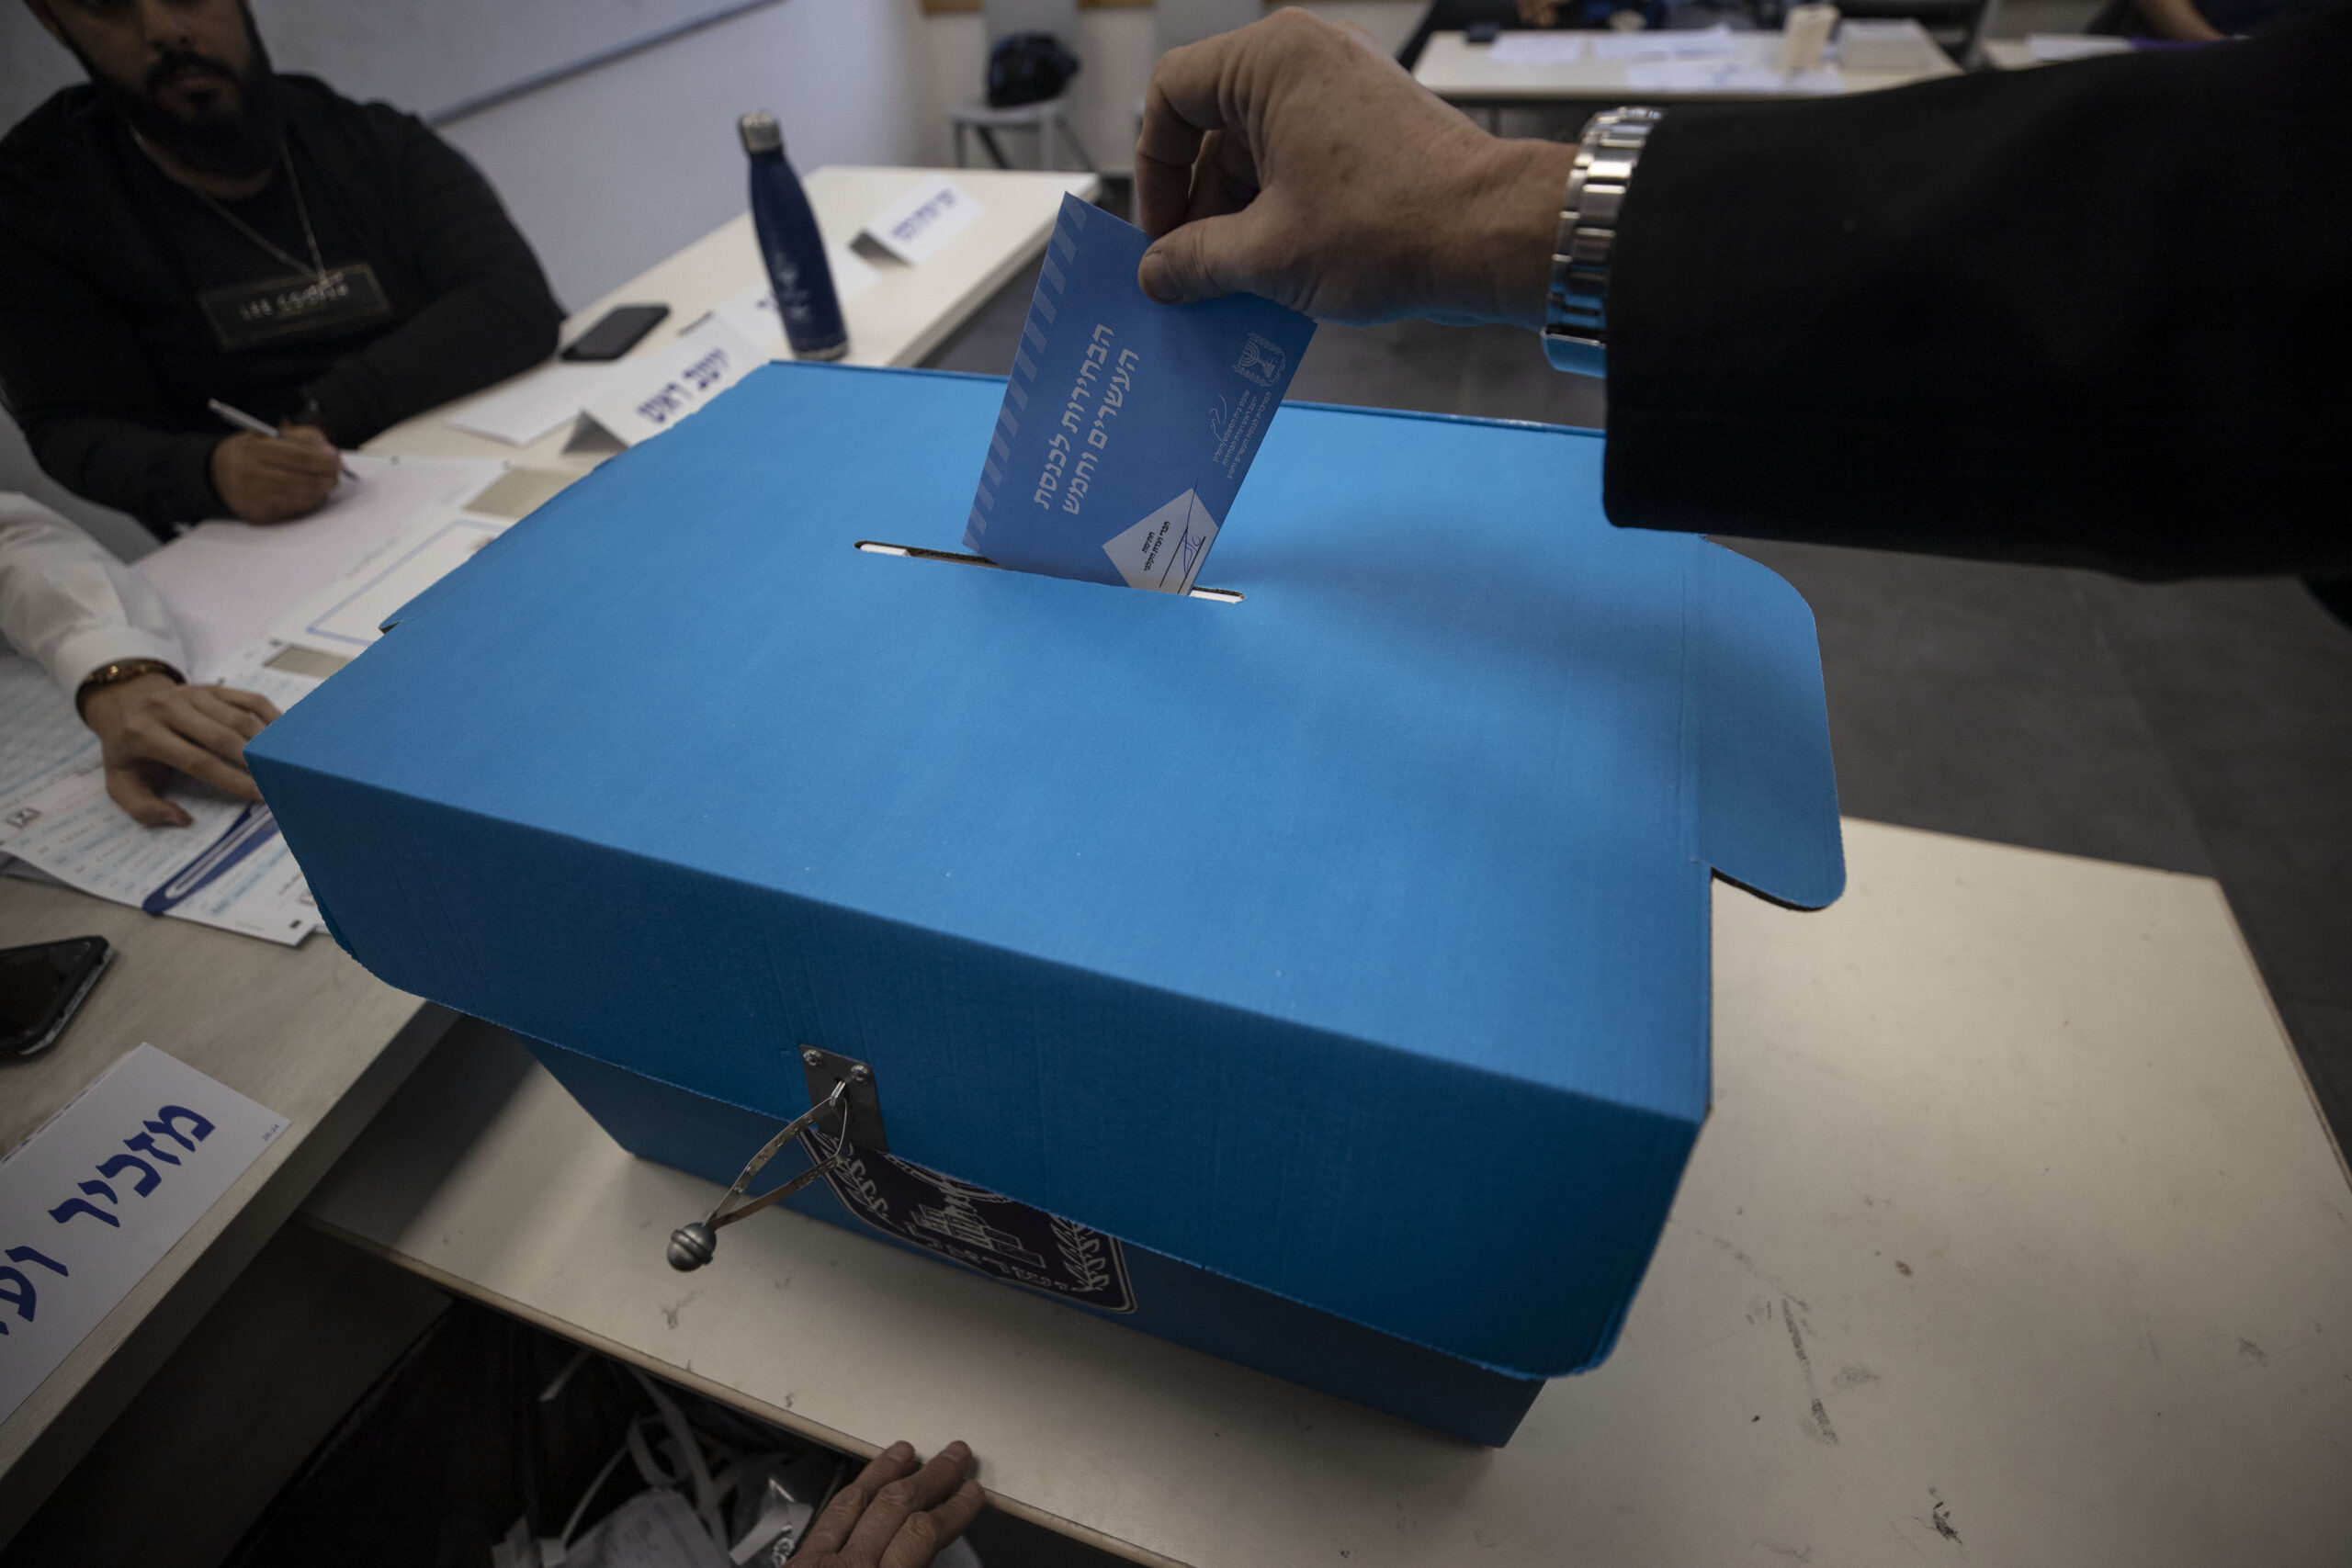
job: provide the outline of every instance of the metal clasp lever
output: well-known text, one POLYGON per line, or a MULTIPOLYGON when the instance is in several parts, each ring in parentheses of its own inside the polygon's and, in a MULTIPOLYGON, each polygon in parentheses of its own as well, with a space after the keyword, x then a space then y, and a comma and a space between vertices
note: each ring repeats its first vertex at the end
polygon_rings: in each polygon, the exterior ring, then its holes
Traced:
POLYGON ((808 1111, 785 1126, 750 1160, 707 1216, 673 1230, 667 1250, 668 1263, 678 1271, 692 1271, 710 1262, 715 1255, 717 1230, 762 1211, 812 1183, 850 1157, 851 1080, 870 1078, 869 1070, 862 1065, 853 1067, 847 1077, 836 1079, 830 1093, 808 1111), (839 1116, 833 1153, 793 1179, 758 1197, 734 1206, 761 1170, 787 1145, 829 1112, 839 1116))

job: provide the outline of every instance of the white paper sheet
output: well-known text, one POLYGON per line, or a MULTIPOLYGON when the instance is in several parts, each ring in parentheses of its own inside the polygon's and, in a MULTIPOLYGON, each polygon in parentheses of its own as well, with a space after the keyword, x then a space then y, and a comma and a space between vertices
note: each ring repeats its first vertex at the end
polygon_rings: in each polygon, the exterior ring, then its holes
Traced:
POLYGON ((2029 33, 2025 40, 2029 56, 2037 62, 2057 62, 2131 51, 2132 47, 2128 39, 2119 37, 2029 33))
POLYGON ((507 520, 451 509, 426 513, 277 625, 271 632, 276 640, 349 658, 379 640, 380 626, 408 602, 472 558, 473 554, 511 525, 507 520))
POLYGON ((453 428, 519 446, 529 445, 571 423, 580 412, 628 363, 625 361, 586 364, 553 361, 446 415, 444 423, 453 428))
POLYGON ((1786 72, 1777 68, 1703 60, 1679 60, 1628 66, 1626 73, 1629 89, 1657 92, 1711 92, 1744 95, 1806 95, 1833 94, 1842 91, 1842 78, 1834 65, 1799 72, 1786 72))
POLYGON ((321 512, 300 521, 266 526, 231 522, 206 522, 141 559, 137 568, 162 594, 187 644, 190 679, 213 680, 224 675, 280 620, 426 511, 463 502, 506 470, 498 460, 400 457, 351 454, 347 460, 362 480, 345 483, 321 512))
POLYGON ((1592 39, 1591 51, 1597 61, 1650 61, 1718 58, 1735 55, 1736 48, 1729 26, 1719 24, 1710 28, 1683 31, 1666 30, 1598 35, 1592 39))
POLYGON ((1585 57, 1585 35, 1573 31, 1515 30, 1498 35, 1489 51, 1488 62, 1495 65, 1531 66, 1564 66, 1576 63, 1585 57))
POLYGON ((97 739, 78 719, 70 702, 37 661, 27 656, 0 656, 0 802, 4 802, 87 751, 95 752, 97 739))
POLYGON ((142 1043, 0 1163, 0 1420, 6 1419, 288 1127, 286 1119, 159 1050, 142 1043))

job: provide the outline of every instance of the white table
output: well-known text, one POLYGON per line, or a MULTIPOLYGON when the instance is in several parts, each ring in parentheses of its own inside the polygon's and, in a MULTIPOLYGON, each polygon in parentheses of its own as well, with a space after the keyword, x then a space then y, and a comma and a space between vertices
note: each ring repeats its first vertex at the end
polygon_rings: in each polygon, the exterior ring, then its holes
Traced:
MULTIPOLYGON (((909 367, 922 362, 997 290, 1041 256, 1064 193, 1090 199, 1101 186, 1094 174, 829 166, 808 173, 803 183, 828 241, 846 244, 869 220, 927 175, 947 174, 985 206, 984 216, 916 267, 886 258, 874 262, 882 277, 843 306, 851 343, 846 364, 909 367)), ((766 280, 748 212, 727 222, 569 319, 563 333, 567 340, 618 303, 666 303, 672 313, 632 350, 632 357, 660 349, 703 318, 713 306, 766 280)), ((445 407, 421 414, 378 435, 365 449, 402 455, 503 457, 527 468, 582 474, 611 455, 608 450, 565 451, 567 432, 557 432, 522 448, 448 427, 445 407)))
MULTIPOLYGON (((14 878, 0 878, 0 947, 88 933, 106 935, 122 955, 59 1046, 38 1062, 0 1066, 0 1153, 10 1149, 143 1039, 291 1119, 291 1128, 0 1429, 0 1544, 11 1537, 404 1079, 455 1015, 379 984, 322 935, 292 951, 14 878)), ((1090 197, 1100 184, 1094 175, 966 171, 954 176, 988 206, 984 218, 917 268, 886 265, 884 278, 848 307, 854 364, 915 364, 1042 251, 1064 190, 1090 197)), ((714 305, 764 276, 744 217, 716 230, 573 318, 574 331, 615 301, 657 299, 673 313, 639 351, 665 343, 714 305)), ((501 457, 566 477, 584 472, 608 454, 563 454, 560 434, 522 450, 447 428, 436 409, 368 442, 367 450, 407 455, 501 457)), ((926 172, 915 169, 825 167, 806 181, 827 232, 844 239, 926 172)))
MULTIPOLYGON (((1996 69, 2005 71, 2034 68, 2064 62, 2036 56, 2034 38, 2021 39, 1984 39, 1979 44, 1984 61, 1996 69)), ((2091 58, 2103 55, 2133 52, 2128 39, 2098 35, 2038 35, 2048 43, 2071 51, 2068 58, 2091 58)))
MULTIPOLYGON (((1463 32, 1432 33, 1414 72, 1416 80, 1442 98, 1460 106, 1493 109, 1510 107, 1539 107, 1571 101, 1657 103, 1800 96, 1720 90, 1634 88, 1628 79, 1629 66, 1649 62, 1594 59, 1589 40, 1621 35, 1589 33, 1583 58, 1567 64, 1498 64, 1491 59, 1492 44, 1471 44, 1463 32)), ((1910 68, 1892 71, 1838 71, 1840 92, 1851 93, 1873 91, 1960 73, 1946 55, 1930 44, 1922 46, 1910 68)), ((1780 33, 1733 33, 1731 64, 1777 70, 1782 44, 1780 33)))
POLYGON ((1599 1371, 1552 1384, 1506 1450, 1477 1449, 779 1210, 733 1228, 710 1269, 681 1277, 662 1261, 669 1228, 707 1208, 711 1186, 622 1153, 507 1036, 461 1024, 305 1205, 309 1221, 458 1291, 847 1450, 969 1439, 1000 1506, 1138 1561, 1227 1565, 1887 1563, 1960 1562, 2168 1564, 2340 1565, 2352 1524, 2352 1191, 2217 886, 2210 881, 1849 821, 1849 891, 1826 913, 1791 913, 1719 884, 1714 897, 1714 1105, 1617 1352, 1599 1371))

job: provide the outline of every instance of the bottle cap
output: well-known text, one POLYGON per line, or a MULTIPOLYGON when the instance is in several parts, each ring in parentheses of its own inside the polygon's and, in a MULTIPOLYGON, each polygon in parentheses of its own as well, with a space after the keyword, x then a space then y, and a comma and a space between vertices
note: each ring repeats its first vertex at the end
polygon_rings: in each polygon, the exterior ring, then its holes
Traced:
POLYGON ((772 114, 765 111, 754 111, 741 116, 739 120, 739 132, 746 153, 756 154, 782 152, 783 142, 780 129, 772 114))

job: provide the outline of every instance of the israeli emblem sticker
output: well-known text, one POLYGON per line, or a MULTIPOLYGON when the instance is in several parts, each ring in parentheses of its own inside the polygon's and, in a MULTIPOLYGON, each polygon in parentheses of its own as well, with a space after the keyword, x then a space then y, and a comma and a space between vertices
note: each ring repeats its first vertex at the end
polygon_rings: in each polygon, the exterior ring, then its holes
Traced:
MULTIPOLYGON (((1099 1311, 1130 1314, 1136 1306, 1118 1239, 883 1153, 853 1146, 849 1159, 827 1171, 826 1181, 843 1206, 872 1227, 908 1244, 922 1247, 1003 1280, 1041 1291, 1099 1311)), ((800 1135, 805 1153, 814 1164, 831 1158, 834 1141, 812 1130, 800 1135)))

